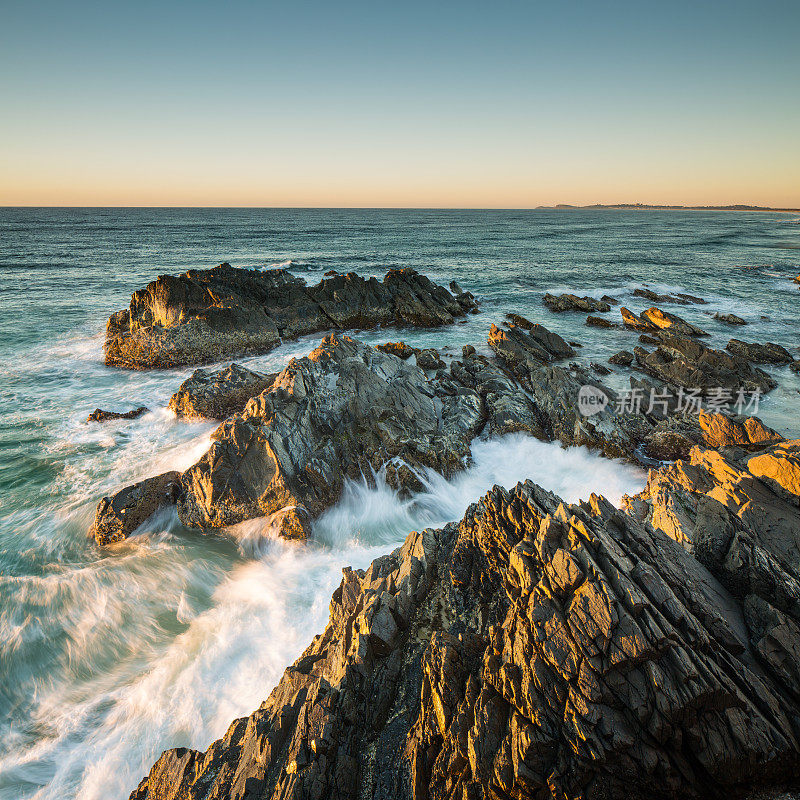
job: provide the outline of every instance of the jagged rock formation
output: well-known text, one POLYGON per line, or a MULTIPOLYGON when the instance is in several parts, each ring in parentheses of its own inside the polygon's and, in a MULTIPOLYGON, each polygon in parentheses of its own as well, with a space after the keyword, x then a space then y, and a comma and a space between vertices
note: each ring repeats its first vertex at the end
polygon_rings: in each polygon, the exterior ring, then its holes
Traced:
POLYGON ((118 412, 108 411, 97 408, 88 416, 86 422, 102 422, 123 419, 135 419, 150 411, 146 406, 141 406, 126 412, 118 412))
POLYGON ((539 324, 534 324, 517 315, 517 323, 510 322, 506 328, 499 328, 493 324, 490 329, 488 340, 489 345, 499 358, 518 376, 525 376, 543 364, 575 356, 575 350, 562 338, 539 324))
POLYGON ((194 418, 224 419, 243 410, 249 399, 271 386, 277 374, 264 374, 255 372, 233 362, 228 368, 215 372, 202 369, 195 370, 172 397, 169 402, 169 408, 179 416, 194 418))
POLYGON ((733 392, 743 391, 750 392, 766 392, 777 387, 777 382, 762 370, 751 366, 748 360, 734 353, 712 349, 688 336, 677 336, 662 332, 658 334, 656 350, 649 352, 640 347, 634 348, 635 362, 639 369, 670 385, 690 389, 700 389, 705 395, 719 388, 733 392))
POLYGON ((794 359, 790 352, 780 345, 771 342, 763 343, 752 343, 735 339, 731 339, 726 346, 726 350, 739 357, 755 363, 774 364, 784 364, 791 363, 794 359))
POLYGON ((625 326, 635 330, 651 332, 667 331, 672 334, 684 336, 708 336, 709 334, 680 317, 664 311, 656 307, 649 308, 638 316, 623 306, 620 310, 625 326))
POLYGON ((124 540, 156 512, 165 507, 174 506, 180 493, 180 472, 171 471, 139 482, 118 491, 113 495, 105 497, 100 501, 96 509, 94 522, 88 533, 100 545, 106 545, 124 540))
MULTIPOLYGON (((746 790, 794 778, 800 769, 800 708, 795 656, 788 646, 798 641, 795 582, 787 570, 763 575, 765 585, 751 592, 755 562, 728 561, 731 577, 743 576, 745 595, 730 581, 720 581, 685 548, 661 531, 597 498, 571 507, 529 481, 510 491, 497 487, 469 509, 461 523, 411 534, 400 549, 375 561, 366 572, 347 570, 330 604, 330 621, 255 713, 237 721, 204 753, 184 749, 165 752, 131 796, 132 800, 352 799, 401 800, 540 798, 595 800, 739 796, 746 790)), ((764 462, 763 471, 783 477, 785 469, 764 462)))
POLYGON ((389 270, 382 282, 372 277, 368 281, 353 273, 325 277, 318 285, 310 287, 284 270, 259 271, 233 268, 226 263, 210 270, 191 270, 179 276, 162 276, 133 294, 129 309, 117 312, 108 321, 105 346, 105 364, 130 369, 163 368, 215 361, 228 357, 268 352, 282 340, 328 329, 369 328, 384 324, 430 327, 447 324, 478 308, 472 295, 465 291, 456 297, 410 268, 389 270))
POLYGON ((475 390, 450 391, 429 380, 420 367, 341 335, 329 335, 308 357, 292 360, 268 390, 250 400, 243 411, 220 425, 208 454, 182 475, 184 494, 177 507, 183 524, 195 527, 219 527, 284 510, 278 525, 285 536, 305 536, 311 520, 339 497, 345 477, 357 478, 396 459, 403 464, 390 470, 390 481, 403 489, 420 486, 413 469, 429 466, 446 476, 463 467, 472 438, 484 427, 483 402, 475 390))
POLYGON ((754 454, 738 448, 717 451, 694 449, 688 462, 680 462, 650 474, 647 487, 637 496, 626 499, 630 512, 661 530, 694 554, 737 599, 744 609, 744 620, 753 652, 772 678, 797 698, 800 691, 800 440, 777 443, 754 454))
POLYGON ((556 296, 548 293, 543 296, 543 303, 552 311, 556 313, 567 311, 598 312, 606 312, 610 311, 611 307, 609 303, 603 300, 599 301, 591 297, 580 297, 574 294, 566 293, 556 296))
MULTIPOLYGON (((496 357, 479 356, 470 345, 446 368, 433 349, 404 360, 391 353, 403 348, 372 348, 345 336, 331 335, 307 358, 295 359, 276 377, 242 373, 231 367, 220 375, 198 371, 174 398, 175 405, 227 418, 214 434, 210 450, 181 476, 180 490, 175 493, 179 516, 184 525, 206 529, 224 527, 255 517, 271 516, 279 532, 288 537, 306 537, 313 519, 338 499, 345 481, 385 468, 388 481, 403 492, 420 489, 419 470, 430 467, 446 477, 467 466, 472 440, 479 434, 494 435, 522 431, 541 439, 586 446, 611 457, 643 461, 683 459, 694 444, 711 444, 706 428, 696 415, 675 413, 674 403, 666 408, 628 405, 586 369, 574 363, 566 367, 551 362, 575 352, 565 341, 543 327, 519 318, 528 331, 513 323, 506 331, 492 326, 489 343, 496 357), (580 409, 580 391, 590 385, 606 400, 589 416, 580 409), (228 417, 231 404, 241 404, 252 387, 250 379, 267 383, 267 388, 247 401, 242 410, 228 417)), ((651 389, 665 396, 665 386, 631 381, 642 393, 651 389)), ((120 502, 130 504, 126 489, 120 502)), ((114 495, 100 504, 117 503, 114 495)))

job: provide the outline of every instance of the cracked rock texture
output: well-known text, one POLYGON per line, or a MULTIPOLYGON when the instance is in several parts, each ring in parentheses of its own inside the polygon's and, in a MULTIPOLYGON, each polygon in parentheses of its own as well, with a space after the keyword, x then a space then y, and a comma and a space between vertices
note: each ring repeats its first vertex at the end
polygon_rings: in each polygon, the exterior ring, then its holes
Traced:
POLYGON ((234 363, 222 370, 214 372, 203 369, 196 370, 180 387, 170 400, 169 407, 179 416, 194 418, 224 419, 243 410, 250 398, 261 393, 271 385, 278 374, 264 374, 256 372, 234 363))
POLYGON ((430 327, 453 323, 455 319, 478 309, 472 294, 464 292, 455 297, 449 291, 411 269, 392 269, 381 282, 375 278, 365 279, 353 273, 332 275, 313 286, 281 269, 263 271, 234 268, 225 263, 209 270, 191 270, 179 276, 162 276, 133 294, 129 308, 111 315, 106 329, 105 364, 130 369, 165 368, 218 361, 222 358, 269 352, 283 340, 327 329, 372 328, 382 324, 430 327))
MULTIPOLYGON (((728 559, 725 575, 640 516, 621 512, 599 496, 572 506, 528 481, 509 491, 496 486, 455 525, 410 534, 402 548, 375 561, 366 572, 347 570, 331 601, 329 622, 253 715, 234 721, 225 735, 204 753, 185 749, 166 751, 131 796, 132 800, 205 800, 371 798, 426 800, 520 798, 580 799, 737 797, 793 779, 800 769, 800 712, 796 666, 790 646, 798 641, 794 583, 790 571, 772 572, 770 585, 752 587, 754 562, 728 559)), ((797 510, 795 455, 800 442, 782 444, 747 461, 771 483, 762 490, 797 510)), ((723 467, 704 476, 703 495, 738 481, 723 467)), ((774 543, 762 543, 776 564, 791 551, 783 530, 773 529, 774 543)), ((705 512, 686 505, 687 525, 705 512)))

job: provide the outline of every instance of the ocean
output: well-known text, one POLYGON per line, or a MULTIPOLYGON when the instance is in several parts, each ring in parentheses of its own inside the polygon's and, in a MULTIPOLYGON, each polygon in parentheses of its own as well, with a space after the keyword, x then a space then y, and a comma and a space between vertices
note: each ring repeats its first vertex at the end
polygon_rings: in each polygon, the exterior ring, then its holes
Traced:
MULTIPOLYGON (((542 305, 543 293, 612 294, 637 313, 652 304, 631 294, 638 287, 700 295, 709 305, 665 306, 711 333, 710 345, 723 348, 729 338, 777 342, 799 355, 800 300, 794 278, 800 271, 800 225, 797 215, 759 212, 334 210, 259 209, 0 209, 0 799, 124 800, 163 750, 177 745, 205 749, 235 718, 252 712, 326 621, 329 599, 347 565, 361 567, 401 543, 409 531, 453 520, 496 482, 508 486, 528 477, 572 502, 597 490, 614 501, 643 487, 646 475, 634 466, 517 435, 475 442, 470 469, 448 481, 430 472, 423 493, 402 500, 383 484, 348 483, 341 501, 316 522, 312 541, 300 543, 271 539, 263 521, 252 520, 227 533, 204 534, 183 529, 170 512, 151 521, 141 535, 102 551, 86 535, 99 497, 151 474, 190 466, 207 448, 214 423, 178 421, 167 409, 168 399, 192 369, 136 373, 107 368, 101 362, 104 327, 109 314, 128 305, 131 293, 159 275, 226 262, 251 269, 281 265, 314 284, 330 269, 382 276, 389 267, 413 267, 441 284, 455 279, 481 301, 482 313, 449 328, 426 331, 381 330, 357 334, 370 344, 397 339, 458 354, 463 344, 485 345, 489 326, 515 311, 583 345, 576 361, 601 361, 636 342, 630 331, 587 329, 582 313, 553 314, 542 305), (127 410, 143 404, 151 411, 140 419, 98 424, 84 422, 93 409, 127 410), (710 318, 715 311, 736 313, 750 324, 734 328, 710 318)), ((759 416, 786 436, 800 436, 800 378, 785 367, 772 367, 780 387, 761 400, 759 416)), ((252 367, 272 372, 313 348, 322 334, 285 344, 267 355, 239 360, 252 367)), ((621 370, 605 380, 617 388, 624 386, 630 373, 621 370)))

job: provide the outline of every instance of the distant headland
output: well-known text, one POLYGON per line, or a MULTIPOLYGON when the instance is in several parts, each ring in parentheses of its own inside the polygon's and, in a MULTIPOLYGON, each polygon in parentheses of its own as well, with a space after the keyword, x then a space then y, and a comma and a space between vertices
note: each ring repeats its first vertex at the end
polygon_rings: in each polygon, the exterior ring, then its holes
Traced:
POLYGON ((728 211, 786 212, 793 213, 800 212, 800 208, 785 208, 738 204, 732 205, 711 205, 697 206, 675 205, 662 205, 635 203, 624 203, 620 204, 606 204, 580 205, 560 204, 549 206, 537 206, 537 209, 570 210, 612 209, 621 210, 680 210, 684 211, 703 210, 728 211))

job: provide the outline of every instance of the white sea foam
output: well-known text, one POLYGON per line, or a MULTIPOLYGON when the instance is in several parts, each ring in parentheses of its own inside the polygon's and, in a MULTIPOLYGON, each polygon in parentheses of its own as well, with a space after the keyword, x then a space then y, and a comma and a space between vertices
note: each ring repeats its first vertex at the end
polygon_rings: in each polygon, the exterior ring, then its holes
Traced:
POLYGON ((241 554, 223 538, 175 533, 174 517, 150 524, 150 532, 122 546, 118 552, 76 569, 65 566, 55 574, 29 581, 21 596, 38 597, 44 617, 38 634, 21 620, 3 619, 3 636, 46 656, 48 637, 63 635, 70 641, 65 652, 53 652, 49 679, 31 685, 32 708, 18 711, 22 724, 0 756, 0 797, 51 799, 73 796, 86 800, 125 798, 163 749, 174 746, 207 747, 236 717, 252 712, 275 685, 283 670, 325 625, 330 595, 341 578, 341 566, 366 567, 372 559, 400 544, 409 531, 461 518, 467 506, 497 483, 510 487, 527 477, 571 501, 598 490, 617 503, 623 493, 639 490, 646 479, 642 470, 594 455, 583 448, 565 449, 519 434, 473 444, 473 466, 448 481, 428 470, 422 477, 426 490, 410 498, 401 498, 382 481, 348 482, 340 501, 316 522, 312 542, 289 542, 276 538, 271 520, 252 520, 235 527, 241 554))

